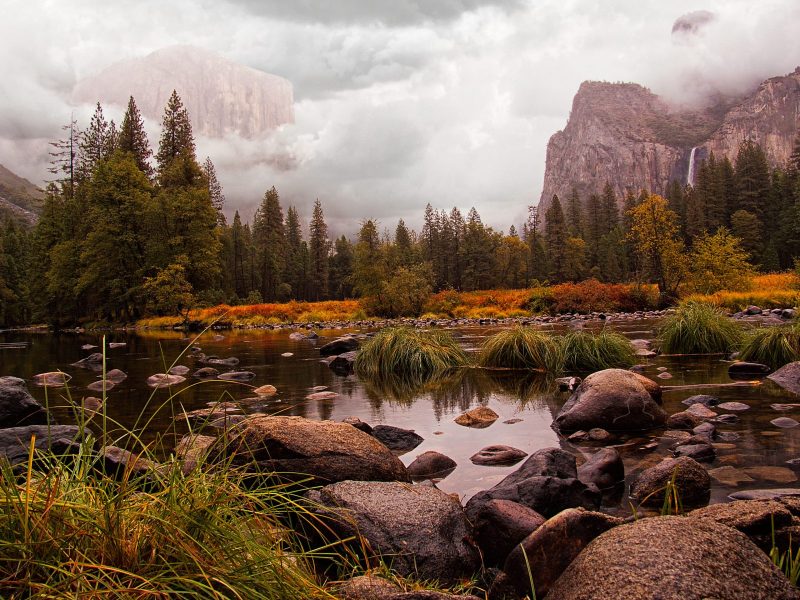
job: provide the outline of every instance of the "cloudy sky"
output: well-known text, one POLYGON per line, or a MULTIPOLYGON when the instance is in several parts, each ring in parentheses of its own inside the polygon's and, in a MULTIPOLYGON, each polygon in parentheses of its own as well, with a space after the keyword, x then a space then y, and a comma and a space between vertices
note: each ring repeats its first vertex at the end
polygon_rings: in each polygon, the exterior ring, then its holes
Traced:
POLYGON ((199 152, 213 158, 231 204, 249 218, 265 188, 276 185, 285 205, 296 204, 307 217, 314 198, 319 197, 335 232, 354 233, 360 219, 372 216, 391 229, 401 216, 417 227, 426 202, 440 208, 476 206, 486 223, 504 229, 523 220, 527 205, 537 203, 542 185, 547 139, 566 124, 573 95, 582 80, 635 81, 677 102, 701 102, 708 92, 740 93, 766 77, 790 72, 800 64, 800 3, 795 0, 711 0, 706 2, 634 0, 175 0, 70 0, 4 0, 0 31, 0 163, 38 183, 46 178, 47 140, 56 136, 72 110, 68 101, 74 83, 121 59, 140 56, 169 45, 187 44, 206 48, 231 60, 288 78, 294 85, 296 122, 260 144, 236 139, 198 140, 199 152), (294 167, 288 171, 271 167, 266 153, 292 153, 294 167))

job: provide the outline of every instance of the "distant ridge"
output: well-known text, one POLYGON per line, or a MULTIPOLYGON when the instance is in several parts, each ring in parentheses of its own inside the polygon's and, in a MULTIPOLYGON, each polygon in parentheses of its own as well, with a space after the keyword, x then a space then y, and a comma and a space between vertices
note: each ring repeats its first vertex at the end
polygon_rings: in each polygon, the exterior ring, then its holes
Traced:
POLYGON ((42 207, 44 192, 29 181, 15 174, 0 164, 0 221, 10 218, 22 223, 33 225, 37 220, 42 207))

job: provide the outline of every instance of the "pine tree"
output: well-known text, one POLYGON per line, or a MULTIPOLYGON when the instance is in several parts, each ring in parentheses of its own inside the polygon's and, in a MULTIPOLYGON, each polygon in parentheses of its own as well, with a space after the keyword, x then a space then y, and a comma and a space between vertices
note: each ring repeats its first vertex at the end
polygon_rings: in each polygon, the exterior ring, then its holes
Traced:
POLYGON ((763 218, 770 187, 770 178, 769 169, 765 154, 759 145, 748 139, 741 143, 739 148, 734 166, 734 172, 737 192, 736 205, 737 210, 745 210, 755 215, 759 220, 763 218))
POLYGON ((414 261, 412 237, 402 218, 400 219, 395 230, 394 240, 391 263, 390 267, 394 269, 400 267, 410 267, 414 261))
POLYGON ((603 191, 600 203, 600 223, 599 232, 602 237, 609 233, 616 228, 619 222, 619 216, 616 197, 613 189, 610 183, 606 182, 603 191))
POLYGON ((109 141, 109 126, 104 117, 101 105, 99 101, 90 122, 89 128, 82 132, 80 136, 80 161, 79 170, 82 179, 89 179, 92 173, 100 161, 104 159, 109 154, 109 148, 114 146, 109 141))
POLYGON ((379 294, 386 271, 381 251, 377 225, 374 220, 368 219, 362 223, 358 236, 358 241, 355 247, 353 266, 353 287, 358 296, 373 296, 379 294))
POLYGON ((566 250, 566 243, 568 236, 567 228, 563 212, 560 201, 557 195, 554 195, 550 204, 546 212, 545 227, 545 245, 550 269, 549 272, 552 279, 558 282, 566 280, 565 266, 566 250))
POLYGON ((584 238, 584 225, 582 201, 576 188, 573 187, 566 208, 566 220, 569 236, 584 238))
POLYGON ((448 285, 457 290, 462 290, 463 267, 462 260, 462 249, 465 226, 465 222, 459 209, 455 206, 451 211, 449 217, 450 230, 451 232, 450 245, 448 251, 451 257, 450 268, 447 278, 448 285))
POLYGON ((64 138, 51 142, 50 161, 49 173, 57 176, 56 180, 64 191, 70 198, 74 197, 79 178, 79 166, 81 162, 80 151, 80 144, 81 136, 75 119, 71 118, 70 123, 61 128, 66 134, 64 138))
POLYGON ((118 135, 116 145, 119 150, 131 153, 138 167, 149 179, 153 179, 154 173, 150 160, 152 153, 144 127, 144 122, 133 97, 131 95, 118 135))
POLYGON ((325 299, 328 295, 330 242, 328 238, 328 231, 320 201, 316 199, 309 228, 309 249, 311 277, 310 285, 311 299, 316 300, 325 299))
POLYGON ((601 198, 596 194, 591 194, 588 199, 586 205, 586 218, 585 239, 587 243, 587 255, 589 267, 595 267, 598 263, 598 251, 600 239, 605 233, 602 212, 602 207, 601 198))
POLYGON ((162 131, 158 151, 156 155, 159 177, 163 175, 177 157, 182 154, 195 157, 195 144, 189 115, 176 91, 174 89, 166 105, 162 123, 162 131))
POLYGON ((213 163, 208 156, 202 166, 202 170, 207 180, 209 195, 212 205, 217 213, 217 221, 220 226, 226 225, 226 219, 223 210, 225 202, 225 198, 222 187, 217 178, 216 171, 213 163))
POLYGON ((525 233, 526 241, 529 247, 529 266, 528 271, 530 280, 542 283, 546 280, 548 273, 547 258, 542 237, 542 233, 541 218, 539 214, 538 206, 528 206, 528 219, 525 225, 525 233))
POLYGON ((286 238, 286 258, 284 276, 284 281, 290 285, 293 299, 307 299, 307 292, 306 269, 305 269, 302 246, 303 242, 302 226, 296 207, 290 206, 287 211, 285 224, 286 238))
POLYGON ((235 213, 233 223, 231 227, 233 283, 235 293, 238 298, 242 299, 246 297, 250 290, 247 284, 245 264, 247 260, 248 255, 245 236, 245 229, 242 224, 241 218, 237 209, 235 213))
POLYGON ((262 297, 265 302, 271 302, 277 300, 285 266, 285 234, 283 216, 277 191, 274 186, 266 192, 254 218, 253 229, 253 236, 256 249, 257 270, 260 281, 260 289, 262 297))
POLYGON ((352 243, 343 235, 336 239, 334 245, 334 253, 330 261, 330 266, 329 283, 331 294, 335 299, 344 299, 352 297, 353 292, 352 283, 354 254, 352 243))

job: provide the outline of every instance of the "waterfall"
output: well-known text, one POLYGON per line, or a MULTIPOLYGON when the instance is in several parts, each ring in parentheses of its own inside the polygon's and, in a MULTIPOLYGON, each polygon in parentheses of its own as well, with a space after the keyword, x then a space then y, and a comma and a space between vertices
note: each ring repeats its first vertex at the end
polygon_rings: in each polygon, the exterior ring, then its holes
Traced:
POLYGON ((686 180, 687 185, 693 185, 694 179, 694 172, 695 154, 697 147, 692 147, 690 154, 689 160, 687 178, 687 182, 686 180))

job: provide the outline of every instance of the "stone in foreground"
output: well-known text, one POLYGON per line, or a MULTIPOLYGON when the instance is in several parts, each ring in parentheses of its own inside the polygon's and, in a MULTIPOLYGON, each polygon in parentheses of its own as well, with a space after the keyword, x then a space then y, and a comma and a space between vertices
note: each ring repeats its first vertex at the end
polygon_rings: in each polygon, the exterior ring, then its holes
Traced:
POLYGON ((667 516, 641 519, 633 523, 616 527, 599 536, 584 549, 551 588, 547 598, 562 600, 651 600, 657 598, 661 600, 789 600, 798 598, 797 591, 762 551, 740 532, 718 523, 680 517, 667 516))
POLYGON ((57 455, 71 454, 77 449, 79 430, 78 426, 66 425, 31 425, 27 426, 0 429, 0 461, 5 457, 12 466, 27 461, 29 455, 31 438, 35 436, 35 451, 51 451, 57 455))
POLYGON ((456 468, 457 464, 454 460, 447 456, 438 452, 432 451, 427 451, 418 456, 407 468, 408 472, 411 477, 414 481, 429 479, 441 479, 447 476, 456 468))
POLYGON ((24 380, 16 377, 6 376, 0 378, 0 428, 19 427, 17 426, 47 424, 48 416, 44 407, 40 404, 29 394, 24 380))
POLYGON ((792 393, 800 395, 800 361, 796 361, 783 366, 766 377, 784 389, 792 393))
POLYGON ((524 539, 533 532, 547 520, 535 511, 518 503, 507 500, 493 500, 483 505, 473 521, 474 535, 483 555, 484 562, 488 565, 502 565, 511 551, 524 539))
POLYGON ((674 480, 675 487, 679 498, 685 506, 697 506, 707 504, 710 494, 711 479, 706 469, 696 461, 691 458, 685 456, 674 459, 666 459, 657 465, 643 471, 634 482, 631 487, 631 497, 640 504, 660 506, 663 502, 665 497, 665 489, 670 481, 674 480))

